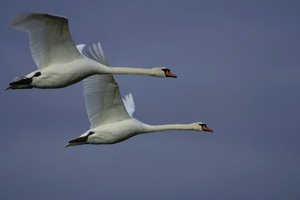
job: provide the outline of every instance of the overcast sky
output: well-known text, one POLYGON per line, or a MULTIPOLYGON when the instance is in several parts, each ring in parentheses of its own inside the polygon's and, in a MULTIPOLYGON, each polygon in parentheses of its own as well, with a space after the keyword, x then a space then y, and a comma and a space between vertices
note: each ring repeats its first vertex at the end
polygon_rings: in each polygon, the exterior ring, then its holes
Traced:
POLYGON ((300 166, 300 134, 299 130, 300 108, 300 2, 288 0, 216 1, 136 0, 32 1, 3 0, 0 9, 0 40, 2 47, 0 63, 0 86, 4 89, 13 78, 37 69, 31 56, 27 34, 8 28, 9 17, 24 12, 44 12, 68 16, 70 32, 76 44, 100 42, 111 66, 141 67, 167 66, 179 78, 167 79, 122 75, 116 76, 123 96, 132 91, 136 106, 135 118, 149 124, 186 123, 202 121, 215 131, 211 133, 179 131, 159 132, 135 137, 114 145, 86 145, 64 148, 65 144, 85 132, 90 126, 85 109, 81 82, 66 88, 46 90, 35 89, 29 90, 1 91, 0 98, 1 127, 0 152, 0 199, 72 199, 139 200, 168 199, 172 200, 193 199, 252 199, 265 200, 300 199, 300 166))

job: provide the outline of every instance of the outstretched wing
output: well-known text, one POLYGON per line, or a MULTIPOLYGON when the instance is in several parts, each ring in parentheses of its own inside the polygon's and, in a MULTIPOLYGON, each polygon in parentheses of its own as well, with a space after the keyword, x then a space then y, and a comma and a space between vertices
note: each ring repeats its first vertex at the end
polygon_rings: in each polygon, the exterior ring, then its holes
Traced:
MULTIPOLYGON (((131 118, 127 112, 120 95, 119 87, 117 83, 111 74, 104 74, 102 75, 94 75, 87 78, 83 80, 84 86, 84 93, 87 112, 89 120, 91 124, 91 128, 94 128, 100 125, 108 123, 118 122, 127 119, 131 118)), ((94 45, 88 49, 90 50, 83 53, 87 57, 103 64, 108 65, 108 63, 105 58, 105 57, 101 46, 99 42, 98 45, 94 45)), ((77 46, 80 48, 83 46, 77 46)))
POLYGON ((32 56, 37 65, 40 70, 52 64, 59 63, 64 63, 69 62, 81 56, 81 55, 76 48, 74 43, 71 37, 68 26, 68 19, 64 17, 47 14, 35 13, 31 13, 27 14, 23 14, 17 15, 11 18, 10 25, 12 28, 23 31, 28 32, 29 36, 30 46, 32 56))

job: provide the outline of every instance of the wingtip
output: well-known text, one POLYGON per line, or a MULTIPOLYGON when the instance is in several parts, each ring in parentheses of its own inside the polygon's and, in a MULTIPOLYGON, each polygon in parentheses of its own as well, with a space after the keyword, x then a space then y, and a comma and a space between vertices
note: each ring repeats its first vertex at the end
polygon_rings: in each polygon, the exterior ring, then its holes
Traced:
POLYGON ((9 27, 13 29, 22 30, 27 31, 27 28, 23 27, 23 25, 22 25, 25 21, 25 23, 31 20, 42 21, 46 19, 57 19, 68 20, 67 17, 59 15, 47 13, 26 13, 27 12, 18 14, 15 15, 10 17, 9 23, 9 27))

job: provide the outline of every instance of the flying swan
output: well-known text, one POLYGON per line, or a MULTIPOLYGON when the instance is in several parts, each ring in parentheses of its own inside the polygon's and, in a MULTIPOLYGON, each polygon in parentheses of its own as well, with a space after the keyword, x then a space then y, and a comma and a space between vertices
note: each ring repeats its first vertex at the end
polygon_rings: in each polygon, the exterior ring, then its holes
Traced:
POLYGON ((15 29, 28 32, 29 36, 30 46, 32 56, 38 68, 38 70, 32 72, 25 76, 15 78, 6 89, 48 88, 62 88, 78 82, 89 76, 97 74, 125 74, 142 75, 160 77, 171 77, 176 78, 176 75, 172 74, 168 68, 164 67, 157 67, 150 69, 137 68, 119 67, 110 67, 106 65, 90 59, 82 55, 77 49, 71 37, 68 26, 68 19, 65 17, 40 13, 32 13, 28 14, 20 14, 11 18, 10 22, 10 26, 15 29))
MULTIPOLYGON (((189 124, 177 124, 155 125, 150 125, 143 123, 132 117, 135 110, 134 100, 131 94, 125 96, 125 100, 121 98, 118 85, 114 79, 112 74, 107 74, 103 75, 93 75, 83 80, 85 101, 88 117, 91 124, 90 129, 76 139, 70 140, 66 146, 71 146, 87 144, 114 144, 125 140, 139 134, 159 131, 178 130, 184 130, 205 131, 212 132, 213 130, 207 127, 205 123, 201 122, 197 122, 189 124)), ((86 56, 108 66, 108 62, 105 58, 101 45, 99 44, 89 48, 89 52, 85 52, 86 56)), ((79 52, 81 51, 85 45, 78 45, 79 52)))

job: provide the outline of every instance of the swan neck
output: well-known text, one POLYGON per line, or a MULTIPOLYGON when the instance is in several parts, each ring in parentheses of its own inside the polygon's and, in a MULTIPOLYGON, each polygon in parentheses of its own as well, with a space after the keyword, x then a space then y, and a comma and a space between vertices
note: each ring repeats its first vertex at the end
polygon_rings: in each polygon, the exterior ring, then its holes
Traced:
POLYGON ((152 76, 156 76, 155 72, 152 67, 152 69, 137 68, 125 67, 109 67, 98 62, 94 61, 93 60, 90 64, 94 70, 94 73, 103 74, 124 74, 139 75, 152 76))
POLYGON ((145 123, 145 131, 148 132, 164 131, 175 130, 193 130, 192 126, 188 124, 174 124, 158 125, 146 125, 145 123))
POLYGON ((135 68, 121 67, 109 67, 106 69, 108 73, 117 74, 125 74, 140 75, 144 75, 149 76, 153 75, 152 69, 135 68))

